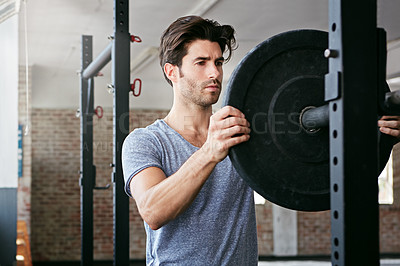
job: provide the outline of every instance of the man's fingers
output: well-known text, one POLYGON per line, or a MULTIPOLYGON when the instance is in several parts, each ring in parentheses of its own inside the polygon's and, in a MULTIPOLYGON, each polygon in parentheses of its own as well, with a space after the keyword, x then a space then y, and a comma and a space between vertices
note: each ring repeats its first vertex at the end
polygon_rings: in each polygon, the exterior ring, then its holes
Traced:
POLYGON ((236 145, 249 140, 250 136, 251 135, 245 134, 244 135, 240 135, 229 139, 227 141, 227 146, 232 147, 236 145))
POLYGON ((378 121, 378 126, 381 127, 387 127, 395 129, 400 129, 400 121, 396 120, 382 120, 382 119, 378 121))
POLYGON ((249 127, 245 126, 239 126, 237 125, 235 126, 221 130, 221 137, 224 138, 228 138, 240 136, 244 134, 247 135, 249 135, 251 130, 250 129, 249 127))
POLYGON ((213 115, 214 119, 218 120, 222 120, 230 116, 236 117, 240 117, 244 118, 245 117, 243 113, 239 110, 238 109, 231 106, 225 106, 222 108, 213 115))
POLYGON ((400 130, 394 129, 392 129, 388 127, 381 127, 380 130, 381 132, 392 136, 395 137, 399 138, 400 136, 400 130))
POLYGON ((212 134, 216 136, 221 140, 229 138, 233 136, 237 137, 237 136, 250 133, 250 123, 245 119, 243 114, 237 109, 233 107, 229 106, 225 106, 220 110, 213 115, 211 121, 210 127, 209 129, 212 134))
POLYGON ((235 117, 231 116, 233 117, 228 117, 218 122, 220 127, 221 128, 223 129, 232 127, 233 126, 240 125, 238 126, 250 127, 250 123, 244 118, 240 117, 235 117))
POLYGON ((379 119, 382 120, 386 120, 384 119, 393 120, 399 120, 400 118, 399 116, 389 116, 385 115, 387 116, 383 116, 379 119))
POLYGON ((398 138, 400 137, 400 117, 398 116, 382 116, 378 121, 378 125, 381 132, 392 136, 398 138))

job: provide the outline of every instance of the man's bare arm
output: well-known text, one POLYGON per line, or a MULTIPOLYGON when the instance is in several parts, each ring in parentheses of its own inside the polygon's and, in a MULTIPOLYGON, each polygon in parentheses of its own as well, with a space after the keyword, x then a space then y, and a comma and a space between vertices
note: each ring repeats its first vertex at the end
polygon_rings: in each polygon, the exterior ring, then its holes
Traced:
POLYGON ((162 170, 156 167, 151 167, 144 170, 135 175, 131 181, 130 187, 132 195, 136 201, 139 211, 142 217, 150 227, 154 230, 158 229, 175 218, 189 207, 194 200, 209 176, 218 162, 222 161, 227 155, 230 147, 236 145, 249 139, 249 124, 241 112, 232 107, 225 107, 211 117, 207 140, 204 145, 187 160, 180 168, 177 172, 167 178, 162 170))

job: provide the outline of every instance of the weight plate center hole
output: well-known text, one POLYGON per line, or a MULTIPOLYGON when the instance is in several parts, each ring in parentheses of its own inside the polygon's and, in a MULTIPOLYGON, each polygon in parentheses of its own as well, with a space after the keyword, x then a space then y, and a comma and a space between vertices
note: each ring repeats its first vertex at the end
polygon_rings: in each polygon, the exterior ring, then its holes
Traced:
POLYGON ((314 134, 318 133, 321 129, 322 128, 315 127, 315 122, 311 121, 313 120, 308 120, 304 121, 304 114, 309 110, 317 108, 314 106, 308 106, 304 108, 303 109, 300 114, 299 119, 299 124, 303 130, 309 134, 314 134))

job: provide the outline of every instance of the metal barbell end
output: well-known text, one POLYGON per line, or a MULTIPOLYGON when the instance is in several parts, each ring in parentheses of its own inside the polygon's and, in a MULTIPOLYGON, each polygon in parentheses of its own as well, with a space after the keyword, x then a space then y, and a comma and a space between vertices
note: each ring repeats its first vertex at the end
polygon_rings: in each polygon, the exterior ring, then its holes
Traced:
POLYGON ((113 85, 111 84, 107 84, 107 90, 109 94, 113 94, 115 90, 113 85))

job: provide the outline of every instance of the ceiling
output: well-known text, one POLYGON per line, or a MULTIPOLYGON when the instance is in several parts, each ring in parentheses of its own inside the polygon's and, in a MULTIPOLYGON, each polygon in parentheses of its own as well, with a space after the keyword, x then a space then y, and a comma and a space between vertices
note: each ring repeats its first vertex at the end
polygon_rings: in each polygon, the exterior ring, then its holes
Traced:
MULTIPOLYGON (((27 0, 27 5, 21 4, 20 17, 20 64, 25 66, 25 41, 27 40, 28 63, 32 68, 32 106, 38 108, 79 108, 79 77, 76 73, 80 70, 81 50, 81 35, 93 35, 93 52, 95 58, 109 43, 108 37, 113 34, 113 0, 27 0), (23 26, 26 9, 27 27, 23 26), (25 39, 25 29, 27 34, 27 39, 25 39)), ((262 41, 276 34, 293 29, 306 28, 328 30, 328 0, 211 0, 214 4, 207 10, 195 10, 204 5, 205 0, 194 1, 180 0, 131 0, 130 5, 130 33, 141 37, 143 43, 132 43, 131 48, 131 63, 145 50, 159 45, 159 37, 167 26, 178 17, 194 13, 216 20, 222 24, 231 24, 236 30, 239 47, 232 59, 225 67, 225 83, 238 62, 249 50, 262 41)), ((169 109, 172 104, 172 89, 164 80, 156 55, 148 64, 132 74, 131 79, 141 78, 143 82, 142 93, 139 97, 130 96, 130 103, 132 108, 169 109)), ((388 34, 388 74, 400 72, 400 1, 396 0, 378 0, 378 25, 385 28, 388 34)), ((103 76, 95 78, 95 106, 100 105, 104 107, 112 106, 112 97, 107 90, 107 84, 111 82, 111 68, 109 63, 102 71, 103 76)))

